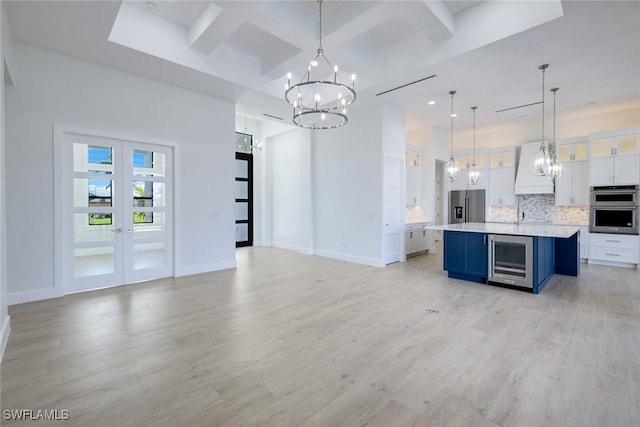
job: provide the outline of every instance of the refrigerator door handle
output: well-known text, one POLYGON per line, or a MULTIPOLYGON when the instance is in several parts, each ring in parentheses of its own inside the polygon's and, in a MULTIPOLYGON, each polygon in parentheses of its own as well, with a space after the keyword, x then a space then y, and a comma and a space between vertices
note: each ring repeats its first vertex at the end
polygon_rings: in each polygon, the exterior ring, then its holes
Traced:
POLYGON ((464 223, 469 222, 470 215, 469 210, 470 204, 469 195, 465 196, 465 204, 464 223))

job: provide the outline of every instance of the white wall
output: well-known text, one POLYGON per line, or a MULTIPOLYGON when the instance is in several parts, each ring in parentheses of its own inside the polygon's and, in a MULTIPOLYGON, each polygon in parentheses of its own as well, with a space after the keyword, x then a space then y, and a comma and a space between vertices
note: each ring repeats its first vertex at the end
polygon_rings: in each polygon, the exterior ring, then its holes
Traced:
POLYGON ((382 111, 380 107, 357 109, 350 112, 349 123, 341 129, 314 131, 315 199, 314 213, 316 226, 314 239, 315 253, 324 256, 377 266, 382 266, 382 187, 383 183, 382 152, 382 111))
POLYGON ((6 90, 6 152, 8 288, 10 304, 54 296, 52 292, 54 277, 53 175, 52 128, 54 124, 83 130, 117 134, 134 139, 138 138, 171 141, 176 143, 176 217, 175 236, 176 276, 235 267, 234 204, 234 105, 229 103, 81 61, 16 44, 13 49, 18 83, 6 90))
POLYGON ((304 151, 304 146, 309 144, 310 131, 301 129, 296 129, 266 139, 266 163, 267 197, 270 201, 267 221, 270 222, 270 242, 272 246, 294 250, 299 250, 306 246, 303 242, 302 224, 307 222, 303 215, 306 198, 303 189, 304 176, 311 173, 305 160, 309 156, 304 151))
MULTIPOLYGON (((7 290, 7 238, 6 215, 6 193, 5 176, 6 172, 5 127, 5 82, 4 64, 0 62, 0 361, 2 359, 9 335, 10 327, 10 321, 7 308, 8 301, 7 290)), ((11 39, 4 9, 4 2, 0 6, 0 32, 1 36, 0 45, 0 60, 10 62, 11 58, 4 58, 10 50, 11 39)))

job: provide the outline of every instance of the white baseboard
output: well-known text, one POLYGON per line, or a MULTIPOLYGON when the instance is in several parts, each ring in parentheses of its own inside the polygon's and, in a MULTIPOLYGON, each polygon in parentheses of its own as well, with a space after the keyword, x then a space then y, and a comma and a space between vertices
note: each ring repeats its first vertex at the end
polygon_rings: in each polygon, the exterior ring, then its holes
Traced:
POLYGON ((283 249, 290 250, 298 251, 298 246, 294 244, 279 242, 272 242, 272 247, 283 249))
POLYGON ((38 289, 20 292, 8 293, 7 298, 8 305, 13 305, 49 299, 56 298, 62 296, 55 288, 51 287, 51 288, 38 289))
POLYGON ((618 267, 628 268, 635 269, 640 268, 640 264, 628 263, 614 262, 610 261, 598 260, 590 258, 587 261, 588 264, 600 265, 618 267))
POLYGON ((2 361, 5 350, 7 345, 10 332, 10 317, 8 314, 3 321, 2 325, 3 325, 0 337, 0 362, 2 361))
POLYGON ((382 259, 378 259, 358 256, 336 252, 323 250, 315 250, 315 255, 354 263, 383 268, 385 264, 382 259))
POLYGON ((211 272, 223 270, 236 268, 237 266, 235 259, 226 262, 212 263, 199 265, 189 266, 182 266, 176 269, 175 273, 175 277, 180 277, 211 272))
POLYGON ((298 252, 305 255, 314 255, 315 253, 314 249, 312 248, 300 248, 299 247, 298 252))

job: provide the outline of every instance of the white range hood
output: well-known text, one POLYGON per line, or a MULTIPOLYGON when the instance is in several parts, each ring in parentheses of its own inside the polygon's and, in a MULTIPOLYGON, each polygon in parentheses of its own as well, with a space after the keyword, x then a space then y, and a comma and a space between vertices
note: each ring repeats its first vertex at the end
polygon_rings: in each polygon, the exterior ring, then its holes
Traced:
POLYGON ((554 194, 554 182, 545 176, 537 176, 533 174, 533 167, 536 154, 540 147, 540 142, 522 144, 516 177, 514 193, 517 195, 538 194, 554 194))

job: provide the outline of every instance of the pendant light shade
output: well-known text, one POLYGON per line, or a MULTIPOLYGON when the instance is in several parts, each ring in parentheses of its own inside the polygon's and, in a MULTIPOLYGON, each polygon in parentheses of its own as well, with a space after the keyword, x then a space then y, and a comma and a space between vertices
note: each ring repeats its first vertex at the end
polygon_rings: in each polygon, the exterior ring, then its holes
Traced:
POLYGON ((477 106, 471 107, 473 114, 473 143, 472 162, 468 174, 468 180, 469 184, 473 185, 477 185, 480 175, 480 173, 475 162, 475 134, 476 116, 476 112, 477 106))
POLYGON ((448 93, 451 95, 451 116, 450 114, 451 122, 450 145, 450 157, 446 165, 447 176, 450 182, 452 182, 456 180, 459 170, 455 162, 453 155, 453 120, 455 115, 453 108, 453 98, 456 92, 457 91, 453 90, 448 93))
POLYGON ((562 165, 560 160, 557 155, 556 130, 556 94, 559 89, 557 87, 550 90, 553 94, 553 136, 552 143, 550 147, 550 152, 551 160, 547 172, 548 177, 552 180, 561 179, 562 173, 562 165))
POLYGON ((545 85, 545 72, 548 67, 548 64, 543 64, 538 67, 542 72, 542 128, 541 143, 539 151, 536 154, 533 167, 533 174, 537 176, 545 176, 550 166, 551 158, 544 139, 545 135, 544 121, 545 115, 545 103, 544 99, 545 93, 544 89, 545 85))

